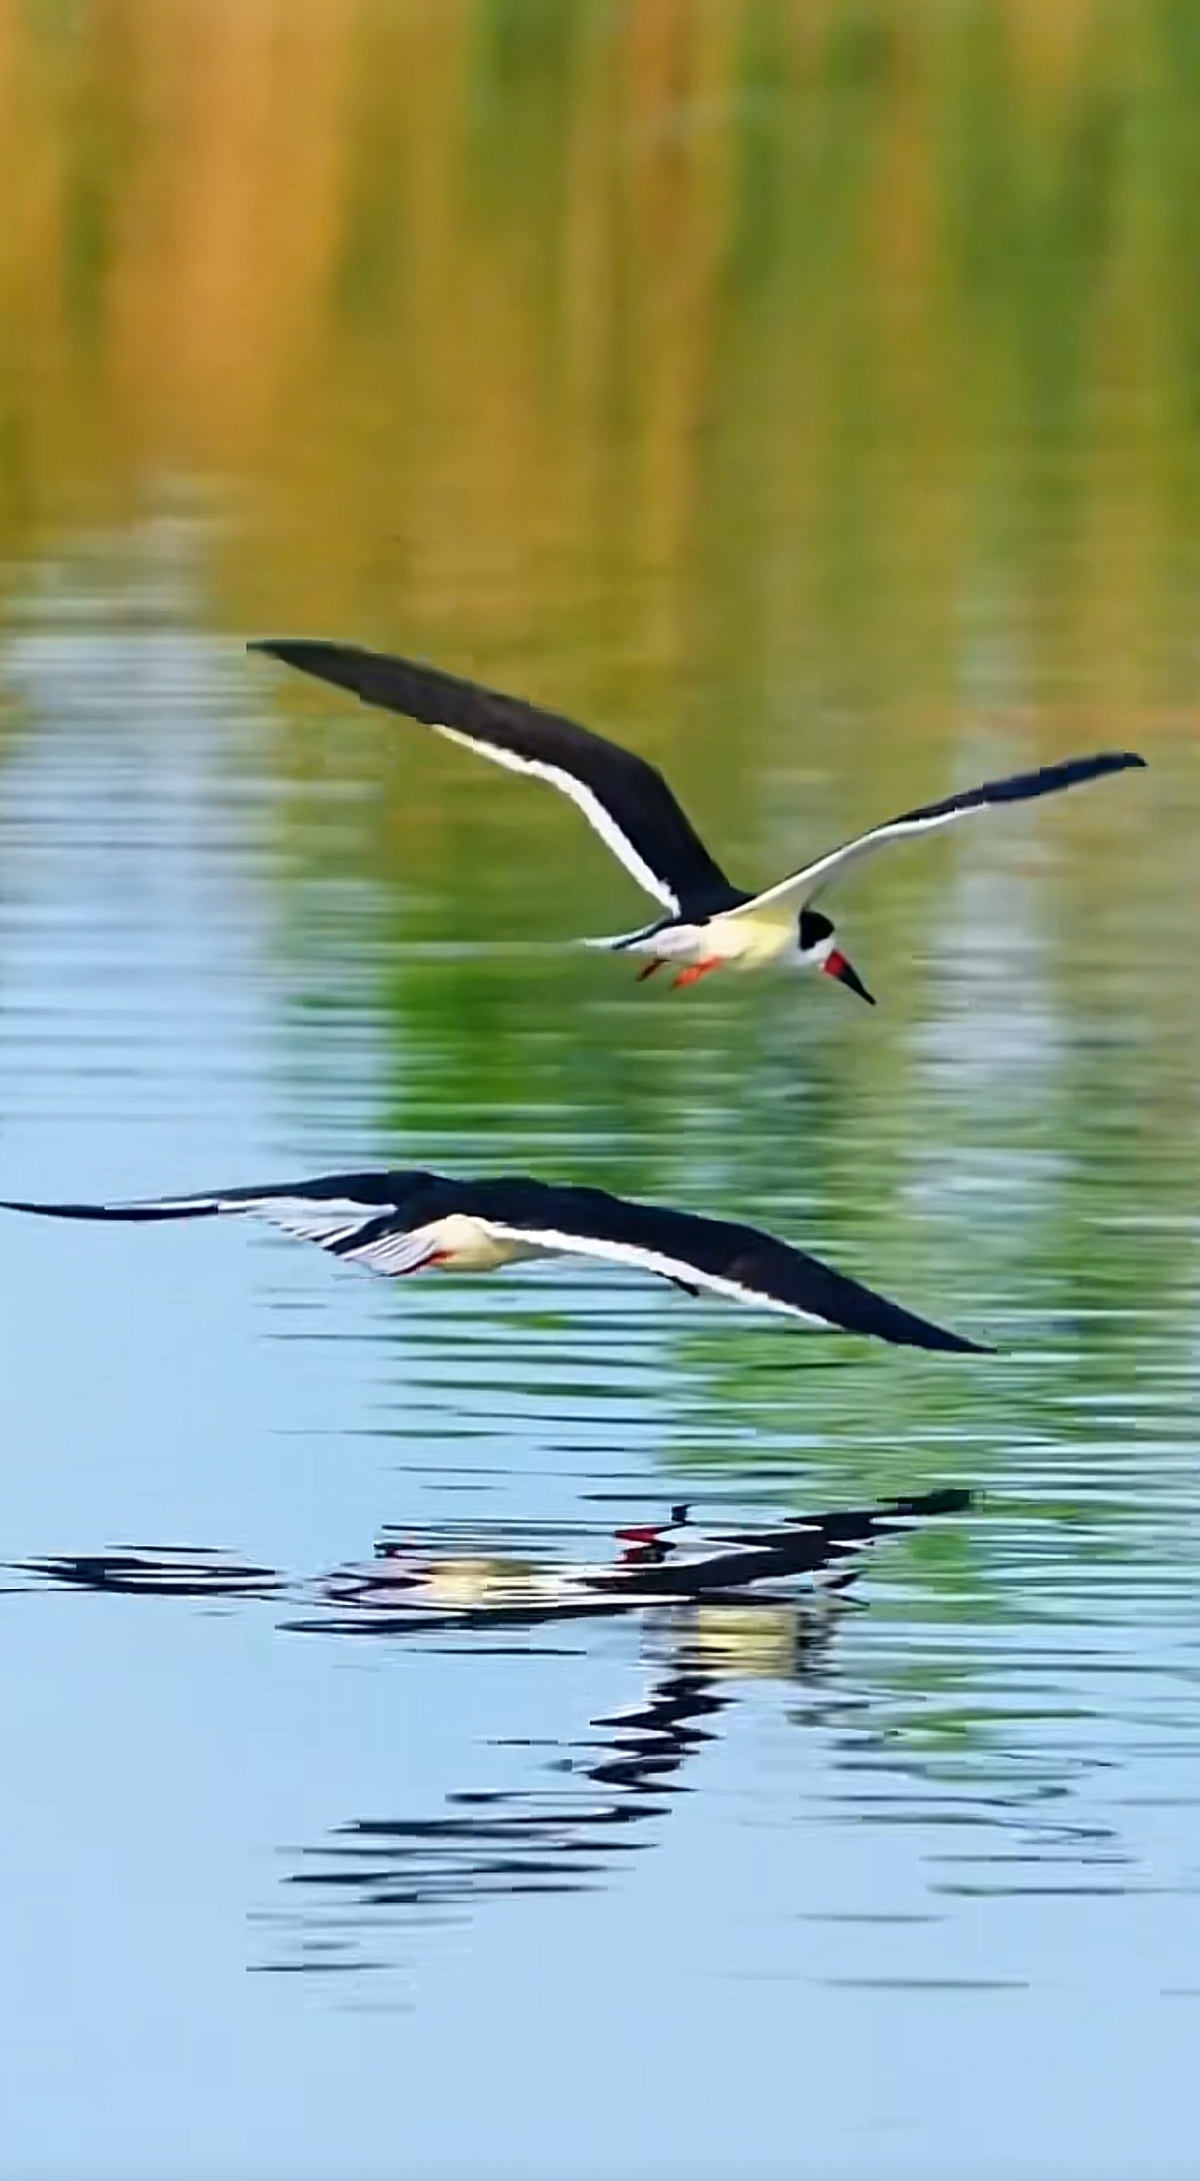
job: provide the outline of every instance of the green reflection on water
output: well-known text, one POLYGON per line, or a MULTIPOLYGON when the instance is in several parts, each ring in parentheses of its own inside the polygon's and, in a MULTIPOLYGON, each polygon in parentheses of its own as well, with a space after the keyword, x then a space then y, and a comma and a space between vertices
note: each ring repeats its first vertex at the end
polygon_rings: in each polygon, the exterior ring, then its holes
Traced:
MULTIPOLYGON (((320 1050, 323 1074, 295 1092, 314 1138, 365 1066, 353 1026, 370 1023, 379 1153, 570 1175, 775 1223, 929 1313, 996 1339, 1010 1354, 979 1367, 795 1345, 776 1327, 671 1306, 662 1335, 673 1456, 686 1473, 723 1468, 795 1494, 914 1488, 950 1474, 1023 1492, 1061 1461, 1064 1511, 1085 1475, 1154 1487, 1161 1448, 1194 1439, 1196 1129, 1195 602, 1200 362, 1200 5, 780 5, 565 7, 525 0, 269 0, 225 17, 196 0, 67 11, 0 3, 0 279, 0 545, 12 594, 86 530, 103 542, 162 505, 203 508, 190 613, 217 631, 320 630, 394 643, 574 710, 661 760, 735 874, 766 878, 855 827, 991 768, 1103 742, 1144 747, 1154 770, 974 837, 899 854, 841 903, 848 944, 883 1003, 873 1017, 811 983, 633 992, 626 967, 543 944, 635 920, 641 904, 570 810, 410 731, 247 664, 245 705, 269 717, 280 796, 280 954, 298 1066, 320 1050)), ((983 1547, 937 1540, 912 1557, 922 1582, 960 1598, 985 1577, 983 1547)), ((1078 1550, 1105 1551, 1097 1512, 1078 1550)))

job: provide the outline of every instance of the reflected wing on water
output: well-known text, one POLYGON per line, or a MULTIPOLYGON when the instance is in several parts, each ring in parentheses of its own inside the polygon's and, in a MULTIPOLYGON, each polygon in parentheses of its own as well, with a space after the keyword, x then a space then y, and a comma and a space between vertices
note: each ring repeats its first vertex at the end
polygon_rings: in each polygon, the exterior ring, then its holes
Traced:
POLYGON ((711 1723, 729 1700, 707 1671, 682 1663, 663 1674, 636 1708, 592 1723, 600 1739, 587 1738, 569 1764, 567 1785, 541 1791, 464 1793, 449 1798, 444 1812, 429 1818, 360 1819, 347 1824, 320 1846, 304 1852, 285 1883, 303 1891, 304 1906, 275 1921, 290 1943, 263 1967, 319 1970, 332 1965, 354 1968, 363 1940, 378 1948, 381 1932, 403 1923, 421 1924, 488 1897, 576 1892, 601 1884, 622 1854, 652 1844, 641 1830, 668 1813, 670 1784, 693 1752, 711 1737, 711 1723))
POLYGON ((285 1588, 287 1578, 273 1569, 239 1561, 236 1557, 185 1547, 121 1548, 92 1553, 52 1555, 11 1563, 14 1571, 50 1585, 109 1593, 186 1597, 195 1599, 273 1596, 285 1588))

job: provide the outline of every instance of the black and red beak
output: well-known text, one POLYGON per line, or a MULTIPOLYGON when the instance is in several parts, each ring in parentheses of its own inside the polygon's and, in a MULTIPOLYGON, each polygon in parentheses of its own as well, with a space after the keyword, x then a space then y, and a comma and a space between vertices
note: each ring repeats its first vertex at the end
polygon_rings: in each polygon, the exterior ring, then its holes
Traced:
POLYGON ((667 1534, 673 1524, 626 1525, 614 1533, 622 1548, 618 1564, 630 1566, 658 1564, 667 1558, 672 1548, 667 1539, 667 1534))
POLYGON ((647 1544, 659 1542, 671 1529, 688 1525, 690 1511, 688 1503, 678 1503, 671 1506, 669 1520, 665 1522, 627 1525, 616 1529, 614 1536, 618 1541, 635 1544, 647 1544))
POLYGON ((874 997, 866 987, 846 956, 835 947, 828 955, 821 966, 825 972, 844 984, 868 1004, 876 1004, 874 997))

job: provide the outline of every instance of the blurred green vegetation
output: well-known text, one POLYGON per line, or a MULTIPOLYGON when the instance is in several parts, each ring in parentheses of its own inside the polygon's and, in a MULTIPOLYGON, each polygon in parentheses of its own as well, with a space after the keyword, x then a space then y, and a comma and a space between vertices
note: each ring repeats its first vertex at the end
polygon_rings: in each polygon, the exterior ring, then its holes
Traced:
POLYGON ((812 698, 876 708, 901 684, 913 716, 943 711, 958 695, 964 623, 1004 606, 1027 624, 1026 691, 1060 690, 1067 659, 1074 703, 1114 716, 1189 698, 1200 380, 1200 262, 1193 211, 1200 185, 1200 9, 1193 0, 1054 0, 917 0, 544 0, 79 0, 76 5, 0 0, 0 542, 9 561, 63 525, 117 521, 176 478, 209 478, 239 512, 214 572, 213 613, 400 634, 527 680, 567 661, 565 698, 646 706, 667 736, 678 681, 745 702, 752 755, 778 672, 803 662, 812 698))

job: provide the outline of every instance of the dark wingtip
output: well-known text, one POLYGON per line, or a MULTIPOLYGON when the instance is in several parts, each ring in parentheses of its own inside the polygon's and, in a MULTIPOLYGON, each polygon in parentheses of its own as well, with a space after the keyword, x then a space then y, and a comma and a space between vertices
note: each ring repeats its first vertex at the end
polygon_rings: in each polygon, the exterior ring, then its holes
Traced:
POLYGON ((58 1219, 99 1222, 151 1223, 179 1218, 211 1216, 221 1208, 214 1200, 200 1200, 192 1204, 169 1203, 119 1204, 112 1205, 64 1202, 38 1202, 18 1200, 0 1200, 0 1209, 58 1219))
POLYGON ((929 1517, 970 1511, 976 1503, 977 1495, 967 1488, 943 1487, 929 1492, 902 1504, 909 1515, 916 1517, 929 1517))
POLYGON ((318 680, 345 690, 363 701, 387 702, 385 690, 373 695, 373 679, 378 669, 377 657, 359 647, 323 638, 272 638, 252 639, 247 645, 248 651, 262 653, 318 680))
POLYGON ((899 1521, 923 1520, 932 1517, 970 1512, 979 1504, 979 1494, 967 1488, 949 1486, 932 1489, 925 1493, 898 1499, 880 1506, 873 1517, 876 1521, 884 1523, 899 1521))
POLYGON ((248 653, 261 653, 278 658, 286 663, 298 663, 311 654, 333 648, 322 639, 288 638, 264 638, 247 640, 246 649, 248 653))
POLYGON ((1082 768, 1089 768, 1093 776, 1133 769, 1147 769, 1148 761, 1142 754, 1132 751, 1107 751, 1073 761, 1082 768))
POLYGON ((0 1210, 10 1210, 17 1213, 53 1218, 94 1219, 121 1216, 120 1212, 111 1212, 105 1207, 68 1203, 42 1202, 19 1200, 0 1200, 0 1210))
POLYGON ((1113 774, 1130 769, 1147 769, 1148 760, 1139 752, 1119 751, 1098 752, 1094 756, 1072 761, 1080 767, 1080 776, 1084 778, 1113 774))
MULTIPOLYGON (((1063 769, 1076 766, 1094 768, 1104 771, 1114 771, 1133 768, 1145 769, 1149 762, 1141 753, 1125 750, 1111 750, 1091 753, 1077 758, 1065 760, 1063 769)), ((1045 768, 1052 773, 1058 768, 1052 767, 1045 768)))
POLYGON ((1001 1352, 992 1345, 978 1342, 944 1328, 927 1325, 922 1321, 918 1321, 921 1328, 920 1333, 910 1344, 937 1351, 981 1355, 996 1355, 1001 1352))

